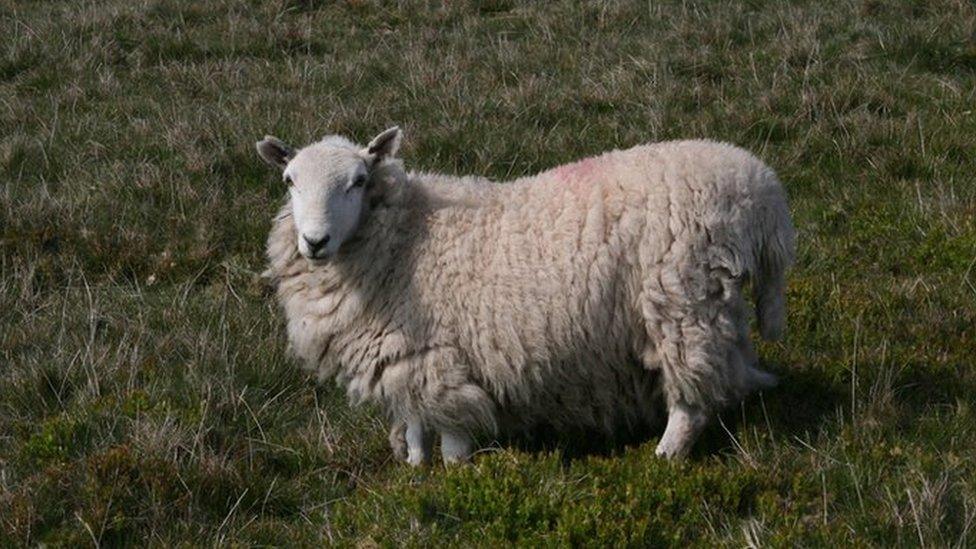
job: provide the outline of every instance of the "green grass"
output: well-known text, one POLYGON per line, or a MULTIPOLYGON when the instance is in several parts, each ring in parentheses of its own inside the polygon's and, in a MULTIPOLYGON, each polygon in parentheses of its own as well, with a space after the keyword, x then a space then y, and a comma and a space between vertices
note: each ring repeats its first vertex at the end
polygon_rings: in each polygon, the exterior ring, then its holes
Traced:
POLYGON ((372 1, 110 0, 99 2, 7 2, 0 5, 0 461, 0 545, 232 544, 455 545, 886 545, 964 546, 976 544, 976 10, 968 1, 718 2, 557 2, 541 7, 522 1, 426 3, 372 1), (590 454, 561 443, 533 451, 498 446, 465 468, 414 470, 392 461, 377 411, 348 408, 340 390, 307 378, 286 354, 280 315, 260 282, 264 237, 285 190, 254 154, 253 141, 268 132, 300 144, 334 132, 363 140, 395 122, 407 131, 402 154, 411 168, 512 178, 610 148, 681 137, 720 138, 754 150, 776 169, 787 187, 798 232, 799 259, 790 281, 789 335, 784 343, 761 345, 761 355, 784 383, 724 414, 683 465, 653 459, 653 442, 590 454))

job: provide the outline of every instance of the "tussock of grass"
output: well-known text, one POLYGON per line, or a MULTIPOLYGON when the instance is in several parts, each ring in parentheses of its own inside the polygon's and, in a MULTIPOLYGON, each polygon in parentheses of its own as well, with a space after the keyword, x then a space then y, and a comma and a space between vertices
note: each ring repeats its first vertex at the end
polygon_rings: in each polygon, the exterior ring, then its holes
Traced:
POLYGON ((145 1, 12 3, 0 12, 0 333, 0 545, 119 543, 355 544, 736 545, 970 545, 976 516, 974 400, 976 393, 976 186, 972 166, 976 132, 976 9, 963 1, 763 2, 558 2, 544 6, 508 0, 427 5, 423 3, 211 0, 196 3, 145 1), (286 356, 278 315, 258 280, 265 232, 284 191, 252 153, 254 139, 271 132, 301 143, 335 131, 363 138, 394 122, 406 127, 404 155, 415 168, 513 178, 612 147, 683 137, 720 138, 754 150, 778 170, 789 191, 799 235, 799 261, 790 283, 790 333, 785 343, 761 345, 761 356, 783 379, 781 386, 724 413, 686 465, 653 460, 650 444, 581 449, 568 440, 529 450, 500 446, 466 468, 416 471, 391 462, 382 422, 373 409, 348 409, 339 390, 313 384, 286 356))

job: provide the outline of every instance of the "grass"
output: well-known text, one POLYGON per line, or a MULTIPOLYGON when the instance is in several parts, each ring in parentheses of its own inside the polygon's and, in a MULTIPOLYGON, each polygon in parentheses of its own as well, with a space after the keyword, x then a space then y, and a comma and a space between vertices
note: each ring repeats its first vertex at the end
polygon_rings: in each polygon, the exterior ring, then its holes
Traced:
POLYGON ((798 2, 557 2, 541 6, 514 0, 448 3, 290 0, 4 2, 0 8, 0 369, 0 545, 236 544, 338 545, 828 545, 970 546, 976 542, 976 205, 976 8, 965 0, 798 2), (784 343, 761 345, 761 355, 784 383, 722 415, 686 464, 653 459, 653 441, 593 453, 558 444, 532 450, 498 446, 465 468, 413 470, 392 461, 376 410, 348 408, 340 390, 308 379, 287 356, 280 316, 257 276, 263 267, 263 241, 284 190, 253 153, 253 141, 268 132, 301 144, 331 132, 363 139, 396 122, 407 130, 403 154, 412 168, 512 178, 610 148, 683 136, 733 141, 760 154, 786 182, 799 235, 799 260, 790 282, 789 336, 784 343))

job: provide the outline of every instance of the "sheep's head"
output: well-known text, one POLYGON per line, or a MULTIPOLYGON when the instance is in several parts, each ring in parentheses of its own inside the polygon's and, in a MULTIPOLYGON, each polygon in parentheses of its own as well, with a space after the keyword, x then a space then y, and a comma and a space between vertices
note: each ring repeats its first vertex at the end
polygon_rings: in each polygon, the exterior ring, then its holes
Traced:
POLYGON ((288 185, 294 219, 298 251, 313 264, 323 262, 335 254, 357 229, 364 210, 366 195, 374 170, 383 160, 391 158, 396 154, 401 138, 401 131, 397 126, 381 133, 363 149, 341 136, 331 136, 297 151, 277 138, 268 136, 256 144, 258 154, 268 163, 282 170, 283 178, 288 185))

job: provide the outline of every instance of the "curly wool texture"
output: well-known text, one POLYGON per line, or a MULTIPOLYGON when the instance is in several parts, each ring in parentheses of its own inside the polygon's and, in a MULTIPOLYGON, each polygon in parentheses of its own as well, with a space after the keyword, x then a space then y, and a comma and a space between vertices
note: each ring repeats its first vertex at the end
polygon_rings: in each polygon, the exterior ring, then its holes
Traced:
POLYGON ((404 172, 399 161, 385 161, 370 174, 369 205, 357 233, 326 266, 313 266, 297 253, 289 204, 274 221, 267 250, 278 299, 285 312, 291 350, 322 378, 336 378, 353 402, 378 401, 394 419, 418 417, 431 428, 459 431, 512 432, 544 424, 560 429, 591 428, 611 432, 620 426, 653 422, 663 396, 668 404, 685 403, 707 410, 723 406, 774 380, 755 368, 757 359, 750 340, 743 284, 752 282, 761 334, 775 338, 783 331, 785 271, 793 261, 794 235, 784 192, 773 171, 747 152, 733 146, 705 141, 683 141, 648 145, 608 153, 500 185, 481 178, 404 172))

